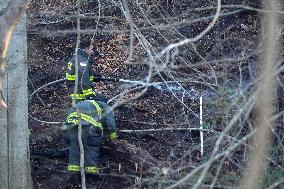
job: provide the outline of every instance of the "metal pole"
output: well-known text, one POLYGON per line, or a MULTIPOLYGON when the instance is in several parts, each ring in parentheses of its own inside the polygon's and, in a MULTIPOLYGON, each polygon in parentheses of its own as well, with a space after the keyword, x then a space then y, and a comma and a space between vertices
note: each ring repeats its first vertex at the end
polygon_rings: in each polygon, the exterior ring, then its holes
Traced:
POLYGON ((203 146, 203 129, 202 114, 203 114, 202 109, 202 102, 203 98, 202 100, 202 94, 200 97, 200 137, 201 147, 200 152, 201 150, 201 156, 203 156, 203 151, 204 153, 203 146))

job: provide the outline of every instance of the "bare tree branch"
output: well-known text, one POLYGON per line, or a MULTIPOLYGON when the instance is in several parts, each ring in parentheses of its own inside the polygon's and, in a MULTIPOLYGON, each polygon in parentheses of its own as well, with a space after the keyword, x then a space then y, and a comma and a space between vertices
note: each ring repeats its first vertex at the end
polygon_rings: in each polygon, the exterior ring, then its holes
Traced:
MULTIPOLYGON (((75 108, 78 115, 79 120, 78 123, 78 139, 80 154, 80 165, 81 181, 82 189, 86 189, 85 170, 84 166, 85 162, 84 157, 84 148, 82 140, 82 132, 81 115, 79 110, 76 106, 76 98, 72 98, 72 106, 75 108)), ((78 89, 78 83, 79 85, 78 76, 79 65, 78 58, 78 51, 80 43, 81 37, 81 26, 79 14, 80 14, 81 6, 81 0, 77 0, 76 2, 77 10, 77 16, 78 14, 77 21, 77 36, 75 54, 75 72, 76 78, 75 78, 74 97, 75 97, 77 93, 78 89)))
POLYGON ((190 38, 186 39, 174 44, 172 44, 168 46, 160 52, 159 56, 162 56, 170 50, 174 48, 185 44, 188 43, 196 41, 200 39, 209 31, 210 31, 217 21, 217 20, 219 17, 221 10, 221 0, 218 0, 218 4, 217 8, 216 13, 214 16, 212 21, 203 31, 193 38, 190 38))

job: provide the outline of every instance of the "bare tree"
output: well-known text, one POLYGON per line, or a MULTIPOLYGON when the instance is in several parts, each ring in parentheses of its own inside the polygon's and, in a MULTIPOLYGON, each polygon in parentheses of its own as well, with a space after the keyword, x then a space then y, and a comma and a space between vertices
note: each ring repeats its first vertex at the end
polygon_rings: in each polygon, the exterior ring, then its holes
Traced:
POLYGON ((265 156, 269 155, 270 151, 271 141, 271 129, 274 129, 275 123, 271 122, 270 119, 273 115, 275 111, 275 107, 273 104, 273 100, 276 94, 275 77, 273 73, 279 53, 278 54, 279 49, 275 36, 277 36, 277 29, 279 25, 279 15, 276 11, 279 5, 279 1, 264 1, 264 4, 269 13, 264 17, 265 21, 264 29, 265 47, 265 52, 263 56, 262 69, 262 76, 261 80, 259 84, 259 90, 260 92, 257 98, 257 107, 258 111, 257 120, 258 130, 253 142, 255 145, 255 149, 251 155, 251 159, 249 160, 247 173, 245 173, 244 182, 242 188, 256 189, 261 187, 262 183, 261 183, 266 169, 267 163, 265 156))

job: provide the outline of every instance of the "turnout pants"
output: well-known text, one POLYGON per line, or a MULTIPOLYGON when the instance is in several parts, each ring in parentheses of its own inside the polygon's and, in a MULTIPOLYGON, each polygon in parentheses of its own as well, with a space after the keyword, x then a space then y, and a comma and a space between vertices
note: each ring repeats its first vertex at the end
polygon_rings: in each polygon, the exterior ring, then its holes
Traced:
MULTIPOLYGON (((85 163, 84 165, 86 174, 87 173, 98 173, 98 171, 97 164, 99 159, 100 149, 101 136, 102 134, 99 128, 95 127, 93 127, 90 125, 82 125, 82 139, 84 150, 84 157, 85 163)), ((80 171, 80 151, 78 139, 78 128, 76 125, 75 127, 68 129, 65 133, 65 137, 67 140, 69 147, 69 164, 67 168, 69 170, 67 171, 76 172, 80 171)))

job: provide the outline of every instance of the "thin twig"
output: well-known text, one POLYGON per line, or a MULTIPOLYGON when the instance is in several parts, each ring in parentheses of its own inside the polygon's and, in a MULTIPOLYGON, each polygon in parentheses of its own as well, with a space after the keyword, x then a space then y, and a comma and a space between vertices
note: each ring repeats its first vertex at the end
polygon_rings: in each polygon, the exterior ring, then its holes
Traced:
POLYGON ((159 53, 159 56, 163 56, 164 54, 172 49, 185 44, 187 43, 194 42, 202 38, 206 33, 210 31, 217 21, 217 20, 219 17, 221 10, 221 0, 218 0, 218 4, 216 12, 212 21, 205 29, 196 36, 192 38, 188 38, 179 42, 172 44, 168 46, 159 53))
POLYGON ((80 44, 81 34, 80 19, 79 15, 80 15, 81 4, 81 0, 77 0, 77 16, 78 14, 77 21, 77 37, 75 53, 75 75, 76 75, 75 79, 74 98, 72 98, 72 105, 76 110, 78 117, 79 121, 78 122, 78 140, 80 152, 80 163, 81 181, 82 189, 86 189, 85 171, 84 164, 84 148, 82 140, 82 128, 80 112, 78 108, 76 106, 76 99, 75 97, 77 93, 78 89, 78 75, 79 77, 78 70, 79 70, 78 65, 78 51, 80 44))
POLYGON ((134 35, 134 31, 135 27, 133 22, 131 14, 127 3, 126 0, 120 0, 122 1, 121 6, 121 8, 128 22, 130 27, 130 31, 129 38, 130 39, 129 46, 129 52, 127 60, 125 62, 130 65, 133 54, 134 35))
MULTIPOLYGON (((159 25, 155 26, 155 28, 159 28, 159 30, 165 30, 165 31, 174 26, 176 26, 176 27, 183 24, 193 24, 199 22, 204 22, 213 18, 214 18, 214 15, 211 16, 203 17, 191 20, 192 19, 184 20, 186 21, 177 22, 173 24, 167 25, 159 25)), ((72 29, 67 29, 65 30, 55 30, 57 31, 51 30, 45 30, 37 31, 39 30, 30 31, 30 34, 37 34, 51 36, 49 35, 55 36, 59 36, 63 35, 72 34, 76 33, 76 30, 72 29)), ((99 34, 123 34, 128 33, 131 31, 128 29, 112 29, 114 30, 106 29, 98 29, 97 32, 99 34)), ((218 16, 223 17, 233 15, 244 11, 244 9, 241 9, 226 13, 222 13, 218 16)), ((142 27, 134 30, 134 33, 144 31, 153 30, 153 27, 142 27)), ((96 31, 93 29, 85 29, 80 31, 83 34, 92 34, 96 31)))

